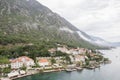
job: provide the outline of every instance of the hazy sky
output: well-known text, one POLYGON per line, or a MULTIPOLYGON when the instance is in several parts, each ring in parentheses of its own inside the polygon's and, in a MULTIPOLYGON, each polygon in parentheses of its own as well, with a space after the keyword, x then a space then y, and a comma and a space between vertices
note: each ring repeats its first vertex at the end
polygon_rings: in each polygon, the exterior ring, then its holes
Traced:
POLYGON ((54 12, 58 13, 59 14, 70 22, 81 30, 82 30, 89 34, 90 35, 92 35, 100 37, 108 41, 119 41, 120 43, 120 0, 37 0, 41 3, 49 8, 54 12))

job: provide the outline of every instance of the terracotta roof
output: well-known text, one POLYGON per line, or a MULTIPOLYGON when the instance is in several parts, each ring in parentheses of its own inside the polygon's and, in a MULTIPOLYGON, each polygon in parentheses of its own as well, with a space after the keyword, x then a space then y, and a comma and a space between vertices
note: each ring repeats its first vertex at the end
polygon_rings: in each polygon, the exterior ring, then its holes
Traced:
POLYGON ((39 61, 40 63, 47 62, 49 61, 46 59, 40 59, 39 61))
POLYGON ((9 61, 13 63, 18 62, 30 61, 34 61, 32 59, 26 56, 21 56, 23 57, 20 57, 9 61))
POLYGON ((23 59, 26 61, 31 61, 32 59, 26 56, 23 56, 18 58, 20 61, 23 61, 23 59))

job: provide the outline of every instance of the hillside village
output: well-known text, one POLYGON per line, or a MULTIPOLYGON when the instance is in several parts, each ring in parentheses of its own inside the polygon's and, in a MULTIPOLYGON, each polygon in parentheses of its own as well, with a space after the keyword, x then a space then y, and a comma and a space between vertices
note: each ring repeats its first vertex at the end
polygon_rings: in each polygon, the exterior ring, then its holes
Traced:
POLYGON ((0 64, 1 72, 0 71, 1 76, 8 76, 9 78, 13 78, 20 77, 33 74, 40 72, 44 72, 59 71, 63 70, 70 71, 79 69, 82 70, 83 68, 94 69, 100 67, 100 64, 103 63, 107 62, 109 60, 106 58, 104 58, 100 52, 91 50, 84 48, 71 48, 64 45, 60 46, 56 48, 51 48, 47 50, 50 52, 51 57, 36 57, 36 60, 33 60, 33 59, 26 56, 22 56, 14 59, 9 59, 9 63, 0 64), (58 54, 58 56, 53 56, 56 54, 58 54))

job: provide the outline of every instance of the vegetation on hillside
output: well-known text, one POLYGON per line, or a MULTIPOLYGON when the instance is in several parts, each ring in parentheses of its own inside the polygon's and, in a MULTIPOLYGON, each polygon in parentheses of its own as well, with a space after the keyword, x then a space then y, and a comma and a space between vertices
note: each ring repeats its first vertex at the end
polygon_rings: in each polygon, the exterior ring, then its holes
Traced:
MULTIPOLYGON (((32 0, 28 1, 24 0, 1 0, 0 3, 0 12, 1 10, 0 19, 0 55, 9 58, 14 58, 25 55, 35 59, 36 56, 40 56, 44 57, 47 56, 51 56, 51 55, 48 51, 49 48, 53 48, 58 46, 55 44, 61 44, 66 45, 69 47, 82 47, 94 49, 99 47, 97 46, 95 46, 81 39, 79 35, 75 32, 79 30, 63 18, 59 16, 59 15, 52 12, 51 10, 37 2, 36 0, 32 0), (73 33, 64 30, 60 30, 60 28, 65 28, 69 30, 73 31, 73 33), (15 6, 17 7, 14 7, 15 6)), ((57 53, 53 55, 56 56, 65 55, 59 52, 55 52, 57 53)))

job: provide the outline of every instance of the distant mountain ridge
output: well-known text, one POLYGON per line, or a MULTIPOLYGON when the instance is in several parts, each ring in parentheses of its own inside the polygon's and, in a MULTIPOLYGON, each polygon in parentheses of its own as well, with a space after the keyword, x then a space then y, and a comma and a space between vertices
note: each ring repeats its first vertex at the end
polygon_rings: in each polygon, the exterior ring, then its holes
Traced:
POLYGON ((51 42, 51 41, 53 42, 64 43, 70 45, 85 47, 91 48, 100 47, 104 47, 102 46, 98 46, 96 42, 96 44, 93 44, 91 41, 95 41, 95 38, 91 37, 85 33, 81 31, 74 26, 62 17, 57 14, 53 12, 48 8, 44 6, 35 0, 0 0, 0 35, 2 38, 6 37, 4 38, 10 37, 11 39, 11 35, 13 38, 24 39, 25 41, 32 42, 38 42, 38 43, 42 41, 51 42), (90 41, 89 41, 84 38, 85 37, 88 39, 92 40, 90 41))
POLYGON ((119 47, 120 46, 120 42, 113 42, 105 41, 104 39, 97 37, 89 35, 84 32, 81 31, 81 33, 79 32, 78 34, 85 40, 93 44, 100 46, 113 47, 119 47))
POLYGON ((118 47, 120 47, 120 42, 111 42, 111 44, 110 42, 111 46, 118 47))
POLYGON ((100 46, 108 47, 112 47, 112 44, 111 46, 110 42, 104 40, 104 39, 97 37, 89 35, 82 31, 78 31, 78 33, 80 36, 80 38, 81 36, 83 40, 84 39, 86 41, 90 42, 92 44, 100 46))

